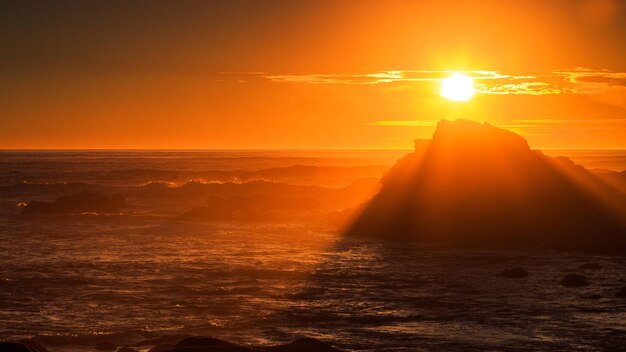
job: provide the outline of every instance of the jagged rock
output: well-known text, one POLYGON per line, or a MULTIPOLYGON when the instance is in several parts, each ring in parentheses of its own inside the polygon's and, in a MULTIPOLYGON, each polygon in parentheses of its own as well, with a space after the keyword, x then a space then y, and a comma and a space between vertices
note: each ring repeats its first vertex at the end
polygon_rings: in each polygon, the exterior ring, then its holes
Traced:
POLYGON ((172 346, 177 343, 187 338, 192 337, 192 335, 186 334, 175 334, 171 335, 166 335, 154 338, 143 340, 133 345, 138 347, 143 346, 147 346, 151 345, 153 346, 163 344, 169 344, 172 346))
POLYGON ((24 343, 16 342, 0 342, 0 351, 3 352, 46 352, 48 351, 44 349, 42 350, 37 349, 36 347, 32 345, 28 345, 24 343))
POLYGON ((34 201, 30 202, 22 209, 22 214, 78 214, 87 212, 102 213, 119 213, 120 207, 124 205, 123 197, 117 195, 110 198, 97 192, 84 191, 80 193, 72 195, 60 197, 53 202, 34 201))
POLYGON ((417 140, 415 152, 399 160, 381 179, 382 187, 348 229, 346 235, 396 241, 409 241, 447 246, 467 246, 519 248, 528 247, 619 253, 626 253, 626 196, 586 169, 562 157, 553 158, 531 149, 525 139, 512 132, 500 129, 488 124, 461 120, 453 122, 441 121, 431 140, 417 140))
POLYGON ((32 339, 23 339, 16 342, 21 343, 39 352, 49 352, 46 347, 37 341, 31 338, 32 339))
POLYGON ((121 347, 116 351, 119 352, 138 352, 137 350, 129 347, 121 347))
POLYGON ((341 350, 335 348, 318 340, 311 338, 300 338, 290 343, 283 345, 273 346, 265 348, 266 351, 271 352, 341 352, 341 350))
POLYGON ((166 349, 159 349, 158 352, 164 351, 173 352, 252 352, 256 351, 275 352, 342 352, 333 347, 318 340, 310 338, 301 338, 287 344, 264 347, 251 348, 245 346, 241 346, 222 340, 209 337, 189 337, 166 349))
POLYGON ((524 269, 519 267, 516 267, 511 269, 507 269, 501 272, 500 276, 508 278, 523 278, 529 276, 528 272, 524 269))
POLYGON ((561 284, 566 287, 581 287, 590 285, 590 284, 586 277, 582 275, 576 274, 568 274, 561 280, 561 284))
POLYGON ((148 351, 150 352, 165 352, 171 350, 174 346, 174 344, 170 343, 162 343, 164 344, 159 344, 153 347, 148 351))
POLYGON ((183 340, 174 345, 169 351, 172 352, 253 352, 252 349, 245 347, 236 345, 226 341, 208 337, 191 337, 183 340))

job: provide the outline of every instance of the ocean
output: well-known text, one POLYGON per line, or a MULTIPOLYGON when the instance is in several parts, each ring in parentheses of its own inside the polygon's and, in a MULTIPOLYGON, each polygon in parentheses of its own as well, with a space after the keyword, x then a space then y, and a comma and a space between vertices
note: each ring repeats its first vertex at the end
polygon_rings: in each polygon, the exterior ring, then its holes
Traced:
MULTIPOLYGON (((359 205, 375 192, 378 177, 408 151, 238 151, 0 151, 0 341, 34 337, 52 351, 92 351, 99 342, 109 341, 119 346, 131 346, 142 340, 172 335, 196 335, 211 336, 242 344, 261 345, 289 342, 298 337, 314 337, 347 351, 612 351, 626 344, 626 300, 615 297, 615 292, 626 285, 626 258, 569 252, 478 249, 444 249, 343 238, 334 219, 344 209, 359 205), (84 191, 123 195, 126 204, 120 212, 30 216, 20 214, 27 202, 47 201, 84 191), (580 273, 586 263, 598 263, 603 269, 583 272, 593 284, 572 290, 558 283, 566 273, 580 273), (499 277, 501 270, 520 266, 531 274, 520 280, 499 277), (209 212, 219 203, 235 204, 227 214, 209 212)), ((547 151, 548 155, 564 155, 591 169, 626 170, 626 151, 547 151)), ((146 352, 151 345, 135 347, 146 352)))

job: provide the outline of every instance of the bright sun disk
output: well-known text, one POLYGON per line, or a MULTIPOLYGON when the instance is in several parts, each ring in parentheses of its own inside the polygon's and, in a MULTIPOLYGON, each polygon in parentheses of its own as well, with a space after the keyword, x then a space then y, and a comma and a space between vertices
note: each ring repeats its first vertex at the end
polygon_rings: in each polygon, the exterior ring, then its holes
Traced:
POLYGON ((442 96, 450 100, 457 101, 468 101, 474 95, 475 91, 473 85, 473 79, 465 75, 459 74, 455 74, 451 76, 442 80, 441 93, 442 96))

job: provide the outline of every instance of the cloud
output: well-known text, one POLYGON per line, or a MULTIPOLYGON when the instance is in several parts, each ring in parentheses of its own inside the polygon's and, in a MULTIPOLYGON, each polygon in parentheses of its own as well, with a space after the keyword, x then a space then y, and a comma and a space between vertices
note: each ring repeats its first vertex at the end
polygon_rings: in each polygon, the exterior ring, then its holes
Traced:
POLYGON ((369 85, 411 83, 436 83, 454 73, 458 73, 468 75, 474 79, 477 94, 498 95, 516 94, 523 95, 587 94, 600 94, 614 88, 626 88, 626 72, 616 72, 604 69, 579 68, 547 72, 535 72, 531 75, 527 74, 518 74, 484 70, 469 70, 465 71, 445 70, 390 70, 367 73, 349 74, 304 73, 275 74, 263 72, 247 72, 238 74, 258 77, 276 83, 309 84, 358 85, 369 85))
POLYGON ((497 124, 498 127, 503 128, 528 136, 545 135, 552 134, 555 129, 561 130, 566 129, 571 130, 576 129, 588 131, 593 129, 600 130, 614 129, 626 130, 626 119, 621 119, 616 118, 612 119, 572 119, 568 120, 564 119, 516 119, 506 123, 497 124))
POLYGON ((382 120, 378 121, 367 123, 367 125, 372 126, 410 126, 429 127, 436 126, 438 120, 382 120))
POLYGON ((536 95, 561 94, 565 91, 556 85, 546 82, 538 81, 534 82, 530 82, 510 83, 476 84, 476 92, 479 94, 493 94, 500 95, 513 94, 536 95))
POLYGON ((284 83, 332 84, 367 85, 389 83, 409 82, 438 81, 454 73, 459 73, 466 74, 477 79, 496 79, 509 77, 500 74, 494 71, 480 71, 482 70, 468 71, 436 70, 389 70, 380 72, 357 74, 266 74, 260 76, 273 82, 284 83))
MULTIPOLYGON (((599 130, 614 129, 626 130, 626 119, 612 118, 614 119, 573 119, 569 120, 563 119, 514 119, 507 122, 495 123, 496 126, 502 128, 527 136, 540 136, 552 134, 555 129, 579 129, 590 130, 595 129, 599 130)), ((380 120, 367 123, 368 126, 397 127, 427 127, 434 128, 440 120, 380 120)))

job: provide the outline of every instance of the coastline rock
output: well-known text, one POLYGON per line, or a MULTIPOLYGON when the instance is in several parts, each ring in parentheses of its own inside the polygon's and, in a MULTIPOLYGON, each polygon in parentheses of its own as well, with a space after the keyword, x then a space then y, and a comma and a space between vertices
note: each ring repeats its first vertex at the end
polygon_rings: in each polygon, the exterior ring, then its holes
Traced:
POLYGON ((37 341, 31 338, 32 339, 23 339, 16 342, 21 343, 39 352, 49 352, 46 347, 37 341))
POLYGON ((0 342, 0 351, 3 352, 47 352, 44 350, 39 350, 32 346, 29 346, 23 343, 15 342, 0 342))
POLYGON ((416 141, 415 151, 399 160, 381 179, 382 187, 347 230, 347 236, 371 238, 379 240, 407 241, 451 247, 544 248, 618 254, 626 254, 626 196, 586 169, 563 157, 550 157, 531 149, 524 138, 512 132, 498 128, 486 123, 459 120, 454 122, 440 121, 432 139, 416 141))
POLYGON ((116 351, 119 352, 138 352, 137 350, 129 347, 121 347, 116 351))
POLYGON ((163 344, 159 344, 149 349, 149 352, 163 352, 171 350, 174 346, 174 344, 170 343, 165 343, 163 344))
POLYGON ((60 197, 53 202, 31 201, 23 208, 22 213, 26 215, 33 214, 41 214, 45 215, 60 214, 77 214, 89 212, 98 213, 104 213, 108 214, 120 212, 120 207, 124 206, 124 198, 119 195, 108 197, 97 192, 90 192, 86 190, 77 194, 60 197))
POLYGON ((268 347, 263 350, 270 352, 341 352, 341 350, 337 349, 318 340, 311 338, 300 338, 288 344, 268 347))
POLYGON ((581 287, 590 285, 590 284, 586 277, 582 275, 576 274, 567 274, 561 281, 561 285, 572 288, 577 287, 581 287))
POLYGON ((342 351, 318 340, 311 338, 301 338, 289 343, 280 345, 256 347, 252 348, 238 345, 219 339, 208 337, 201 337, 198 336, 186 338, 174 345, 159 345, 149 351, 154 352, 249 352, 257 352, 261 351, 270 352, 342 352, 342 351))
POLYGON ((255 350, 245 347, 236 345, 226 341, 209 337, 191 337, 183 340, 174 345, 169 351, 172 352, 252 352, 255 350))
POLYGON ((524 278, 528 276, 528 272, 524 269, 519 267, 516 267, 511 269, 507 269, 501 272, 500 276, 507 278, 524 278))
POLYGON ((177 343, 187 338, 192 337, 192 335, 186 334, 175 334, 173 335, 166 335, 154 338, 143 340, 134 344, 136 347, 152 345, 152 346, 168 344, 172 346, 177 343))

